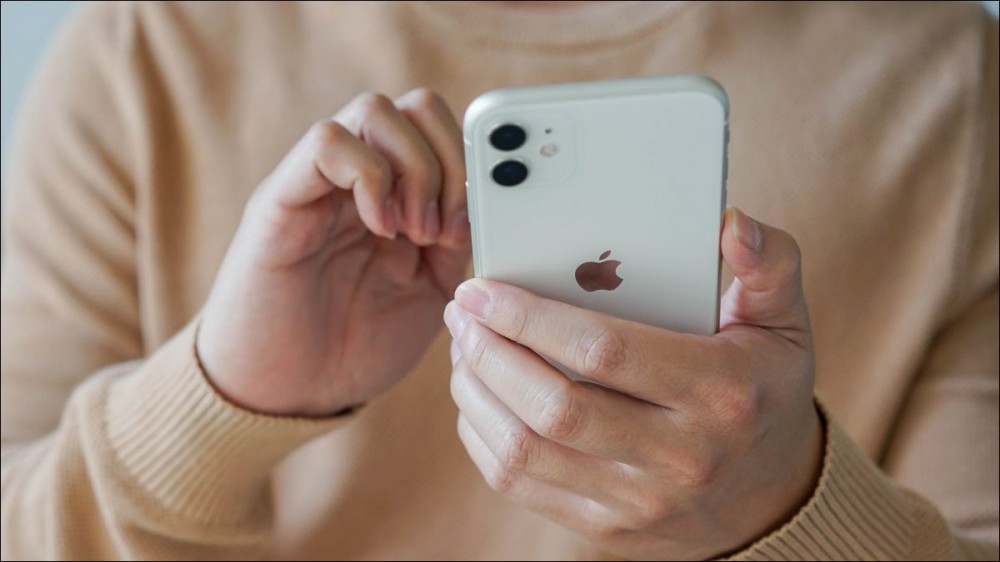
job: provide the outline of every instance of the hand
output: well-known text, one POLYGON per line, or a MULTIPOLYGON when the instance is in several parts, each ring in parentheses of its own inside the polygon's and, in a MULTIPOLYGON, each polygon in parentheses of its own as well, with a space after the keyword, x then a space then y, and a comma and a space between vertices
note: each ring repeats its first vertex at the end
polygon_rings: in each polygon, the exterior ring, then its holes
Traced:
POLYGON ((462 132, 442 98, 426 90, 415 90, 393 102, 381 95, 366 94, 357 98, 329 120, 316 123, 252 195, 204 309, 197 341, 198 355, 213 384, 230 400, 254 411, 284 415, 326 415, 369 400, 409 372, 436 334, 442 308, 465 275, 469 255, 462 132))
POLYGON ((820 471, 823 442, 821 426, 813 401, 814 360, 807 309, 801 287, 799 249, 790 234, 756 223, 738 211, 727 210, 721 252, 737 278, 722 299, 721 331, 713 336, 688 335, 618 319, 538 297, 517 287, 475 279, 460 286, 444 317, 454 338, 451 392, 460 410, 458 432, 472 459, 494 490, 589 538, 606 551, 629 558, 702 559, 737 550, 788 520, 810 496, 820 471), (605 386, 570 380, 542 359, 544 355, 605 386))

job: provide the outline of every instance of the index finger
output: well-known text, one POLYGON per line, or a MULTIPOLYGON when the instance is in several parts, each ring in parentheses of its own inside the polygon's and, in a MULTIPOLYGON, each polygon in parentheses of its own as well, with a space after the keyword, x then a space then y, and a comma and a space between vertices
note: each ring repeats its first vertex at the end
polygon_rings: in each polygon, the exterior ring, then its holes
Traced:
POLYGON ((462 132, 452 112, 443 98, 427 88, 418 88, 407 93, 396 101, 397 107, 421 132, 436 155, 441 165, 442 173, 442 188, 440 198, 440 208, 442 229, 440 242, 450 247, 457 247, 467 244, 470 235, 466 206, 465 169, 462 132))
POLYGON ((667 407, 676 406, 691 394, 694 387, 727 372, 728 342, 724 339, 680 333, 625 320, 540 297, 520 288, 493 281, 471 278, 456 290, 456 302, 493 331, 563 365, 579 375, 640 399, 667 407))

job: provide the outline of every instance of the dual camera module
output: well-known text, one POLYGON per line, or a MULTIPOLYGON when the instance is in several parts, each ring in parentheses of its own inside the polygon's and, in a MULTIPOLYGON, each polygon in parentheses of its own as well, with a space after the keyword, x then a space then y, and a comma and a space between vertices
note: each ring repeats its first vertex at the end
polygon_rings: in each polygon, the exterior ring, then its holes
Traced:
MULTIPOLYGON (((512 124, 503 124, 492 131, 489 137, 491 145, 498 150, 505 152, 511 152, 523 146, 527 139, 527 134, 522 127, 512 124)), ((495 165, 491 172, 492 179, 498 184, 505 187, 512 187, 523 183, 528 175, 528 169, 523 162, 513 159, 507 159, 495 165)))

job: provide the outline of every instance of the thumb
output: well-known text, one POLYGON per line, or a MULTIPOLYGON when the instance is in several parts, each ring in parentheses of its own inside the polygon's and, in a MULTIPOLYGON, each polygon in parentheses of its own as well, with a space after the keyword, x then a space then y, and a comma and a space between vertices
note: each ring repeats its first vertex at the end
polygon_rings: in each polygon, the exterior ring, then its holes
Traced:
POLYGON ((799 342, 810 331, 808 313, 802 287, 800 250, 794 238, 785 231, 759 223, 735 208, 726 209, 721 241, 723 259, 736 276, 733 283, 722 297, 720 327, 723 331, 730 325, 751 325, 773 330, 792 332, 782 334, 799 342))

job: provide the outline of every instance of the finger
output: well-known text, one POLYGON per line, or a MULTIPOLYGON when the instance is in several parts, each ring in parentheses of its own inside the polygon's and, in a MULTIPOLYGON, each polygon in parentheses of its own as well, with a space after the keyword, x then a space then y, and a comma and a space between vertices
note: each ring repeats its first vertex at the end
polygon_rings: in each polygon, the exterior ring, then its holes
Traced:
MULTIPOLYGON (((446 306, 445 320, 457 343, 462 360, 498 403, 483 399, 477 404, 500 416, 499 422, 509 424, 502 431, 518 430, 517 423, 522 421, 538 436, 590 455, 638 466, 644 466, 657 460, 657 451, 662 449, 665 442, 676 442, 681 438, 674 429, 667 410, 595 385, 571 381, 531 351, 504 338, 473 320, 452 302, 446 306), (503 412, 511 412, 510 419, 503 417, 503 412)), ((462 382, 460 389, 468 393, 478 388, 460 377, 455 382, 462 382)), ((534 449, 542 448, 534 440, 527 444, 534 449)))
POLYGON ((781 333, 788 337, 800 340, 809 333, 809 321, 806 303, 802 288, 800 251, 793 237, 784 231, 757 222, 735 208, 730 208, 726 211, 721 244, 723 258, 735 275, 735 280, 722 299, 721 327, 745 324, 767 328, 781 333))
POLYGON ((615 514, 605 506, 594 500, 529 477, 507 471, 461 413, 458 419, 458 434, 470 457, 490 487, 526 507, 553 521, 581 534, 588 535, 600 534, 606 529, 614 527, 615 514))
POLYGON ((660 405, 674 407, 690 393, 692 384, 716 373, 726 372, 731 353, 726 341, 711 337, 679 333, 624 320, 540 297, 522 289, 494 281, 472 279, 461 284, 455 294, 457 303, 493 331, 565 366, 576 373, 626 394, 660 405))
POLYGON ((396 108, 392 101, 383 95, 367 93, 357 97, 334 117, 339 122, 369 145, 385 156, 392 168, 396 182, 396 199, 401 208, 397 210, 402 219, 402 227, 407 236, 415 243, 426 245, 435 242, 440 232, 440 220, 438 208, 438 199, 441 188, 441 168, 433 151, 417 128, 396 108))
POLYGON ((466 175, 464 159, 462 131, 446 102, 437 94, 426 88, 418 88, 407 93, 396 101, 396 105, 421 133, 436 155, 442 171, 442 189, 439 199, 439 204, 442 228, 440 241, 448 247, 464 247, 470 241, 470 230, 466 205, 466 175))
POLYGON ((631 469, 618 463, 586 454, 541 437, 522 421, 474 375, 465 361, 460 361, 453 370, 451 388, 453 399, 465 418, 507 471, 524 475, 605 503, 615 503, 615 493, 629 488, 631 469))
POLYGON ((395 236, 395 221, 392 213, 387 212, 387 203, 391 203, 392 183, 391 167, 388 161, 361 141, 341 125, 331 120, 315 123, 263 183, 255 197, 275 201, 284 209, 301 209, 314 204, 337 188, 354 191, 359 216, 371 231, 390 238, 395 236))

